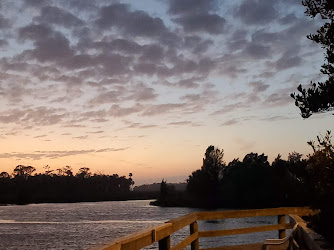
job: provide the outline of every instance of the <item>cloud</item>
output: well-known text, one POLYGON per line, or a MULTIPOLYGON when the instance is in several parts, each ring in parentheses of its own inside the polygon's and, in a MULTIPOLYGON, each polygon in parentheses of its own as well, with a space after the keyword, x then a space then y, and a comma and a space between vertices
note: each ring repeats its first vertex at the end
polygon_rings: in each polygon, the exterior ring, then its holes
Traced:
POLYGON ((46 134, 42 134, 42 135, 35 136, 32 138, 43 138, 48 136, 46 134))
POLYGON ((276 61, 276 69, 279 70, 283 70, 299 66, 301 64, 302 60, 302 58, 298 56, 291 56, 286 53, 280 58, 276 61))
POLYGON ((155 93, 155 89, 150 87, 148 87, 143 84, 139 84, 133 87, 135 88, 131 91, 133 93, 128 97, 125 99, 132 100, 133 100, 137 102, 144 101, 151 101, 155 99, 155 98, 159 95, 155 93))
POLYGON ((62 122, 67 117, 67 113, 65 109, 59 108, 37 107, 38 108, 21 109, 23 110, 18 109, 14 109, 6 111, 0 112, 0 123, 11 123, 28 125, 29 124, 33 126, 48 126, 57 124, 62 122))
POLYGON ((131 11, 128 5, 124 4, 116 3, 108 6, 105 6, 100 9, 100 15, 96 23, 99 28, 104 29, 110 29, 115 28, 124 34, 136 36, 151 37, 157 37, 168 31, 161 18, 153 18, 143 11, 131 11))
POLYGON ((215 14, 200 13, 192 15, 187 15, 173 19, 176 23, 180 24, 186 32, 206 32, 210 34, 219 34, 223 32, 226 21, 225 19, 215 14))
POLYGON ((24 40, 33 40, 34 44, 34 49, 31 50, 27 50, 22 53, 22 57, 29 59, 36 59, 41 62, 48 62, 46 61, 54 62, 58 62, 63 60, 74 55, 74 51, 70 47, 70 41, 61 33, 57 31, 53 31, 50 27, 43 25, 30 24, 30 25, 24 27, 19 30, 19 39, 24 40))
POLYGON ((40 16, 34 18, 34 20, 43 23, 61 25, 59 26, 69 27, 74 26, 72 27, 84 25, 83 24, 85 23, 83 21, 75 16, 71 13, 63 9, 53 6, 46 6, 41 9, 41 13, 40 16))
POLYGON ((4 39, 0 39, 0 49, 2 47, 6 47, 8 45, 8 41, 4 39))
POLYGON ((25 0, 24 3, 28 6, 38 7, 42 6, 47 3, 47 0, 25 0))
POLYGON ((168 104, 163 104, 151 105, 146 107, 142 114, 144 116, 149 116, 164 115, 173 111, 179 110, 183 108, 187 104, 183 103, 166 103, 168 104))
POLYGON ((230 119, 222 123, 221 126, 229 126, 234 125, 240 122, 239 121, 239 120, 234 118, 232 119, 230 119))
POLYGON ((270 85, 266 84, 262 81, 254 81, 256 82, 251 82, 247 84, 252 88, 254 92, 262 92, 267 90, 269 86, 270 85))
POLYGON ((175 122, 171 122, 166 125, 178 126, 182 126, 195 127, 201 126, 202 124, 191 121, 179 121, 175 122))
POLYGON ((154 128, 158 127, 157 125, 153 124, 145 124, 137 122, 123 121, 126 125, 127 123, 127 127, 125 128, 129 128, 144 129, 154 128))
POLYGON ((250 25, 265 24, 269 23, 273 21, 277 18, 278 14, 278 12, 275 8, 275 1, 268 0, 264 1, 258 0, 244 0, 240 5, 236 13, 236 14, 245 24, 250 25))
POLYGON ((7 29, 11 27, 11 23, 10 20, 4 17, 0 14, 0 30, 3 29, 7 29))
POLYGON ((169 13, 177 16, 172 20, 182 26, 185 32, 206 32, 210 34, 219 34, 223 32, 226 21, 224 18, 212 12, 218 5, 216 1, 208 0, 209 1, 197 0, 192 1, 186 0, 178 0, 180 1, 173 0, 169 0, 169 13))
POLYGON ((284 106, 293 103, 293 100, 290 95, 295 89, 296 88, 284 88, 279 90, 278 90, 274 93, 273 93, 266 97, 266 98, 263 103, 264 104, 268 106, 284 106))
POLYGON ((128 147, 124 147, 126 148, 107 148, 95 150, 91 149, 85 150, 80 150, 58 151, 36 151, 29 153, 16 152, 6 153, 2 153, 0 154, 0 158, 14 158, 25 159, 38 160, 47 158, 51 159, 55 159, 65 157, 71 157, 79 155, 97 153, 106 152, 110 152, 123 151, 128 149, 128 147))
POLYGON ((236 110, 241 109, 248 107, 248 105, 245 105, 247 104, 241 102, 237 102, 237 103, 226 105, 222 108, 212 113, 211 115, 218 115, 225 114, 236 111, 236 110))
POLYGON ((292 119, 294 118, 284 115, 274 115, 276 116, 272 116, 261 118, 262 121, 266 121, 273 122, 284 120, 292 119))
POLYGON ((268 46, 255 43, 249 43, 244 50, 243 53, 244 54, 255 60, 262 59, 270 57, 271 53, 270 54, 271 50, 269 46, 268 46))
POLYGON ((169 13, 174 14, 191 14, 201 12, 208 12, 216 8, 218 3, 214 0, 169 0, 169 13))
POLYGON ((84 140, 88 138, 88 135, 83 135, 85 136, 79 136, 71 137, 74 139, 84 140))

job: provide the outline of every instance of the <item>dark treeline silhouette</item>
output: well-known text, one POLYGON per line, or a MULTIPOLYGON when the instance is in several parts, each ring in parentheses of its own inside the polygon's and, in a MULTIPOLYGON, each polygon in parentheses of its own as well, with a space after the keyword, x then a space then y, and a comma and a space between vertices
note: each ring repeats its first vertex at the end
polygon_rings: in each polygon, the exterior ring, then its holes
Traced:
POLYGON ((283 160, 279 154, 270 165, 267 156, 263 154, 251 153, 247 154, 242 160, 236 159, 227 164, 223 160, 224 151, 209 145, 206 151, 201 169, 194 171, 187 180, 186 192, 177 192, 172 185, 163 180, 160 189, 160 195, 158 200, 155 204, 166 206, 174 205, 215 208, 220 207, 248 208, 281 206, 286 205, 301 205, 306 204, 309 198, 310 188, 307 171, 306 170, 308 161, 302 158, 301 154, 294 152, 289 154, 288 160, 283 160))
POLYGON ((92 174, 89 168, 80 168, 76 174, 73 174, 71 167, 67 166, 61 169, 57 169, 56 171, 50 170, 49 166, 45 167, 45 173, 33 174, 37 169, 31 166, 17 165, 14 170, 12 175, 5 172, 0 173, 0 204, 20 204, 48 202, 71 202, 94 201, 118 200, 156 198, 156 195, 148 194, 137 192, 130 192, 134 183, 132 179, 132 174, 130 173, 128 178, 115 174, 111 175, 97 174, 92 174))
POLYGON ((224 151, 210 145, 206 150, 201 169, 193 172, 187 180, 187 188, 185 192, 177 192, 172 185, 163 180, 161 184, 159 198, 151 204, 163 206, 182 206, 216 208, 222 207, 227 208, 257 208, 287 206, 311 206, 322 211, 312 219, 310 224, 325 236, 332 232, 331 227, 334 223, 334 205, 333 201, 334 193, 334 148, 329 130, 326 135, 318 137, 316 142, 308 142, 314 152, 302 160, 302 155, 296 152, 289 153, 287 160, 283 160, 279 154, 270 165, 266 154, 248 153, 242 160, 235 159, 227 164, 223 161, 224 151))

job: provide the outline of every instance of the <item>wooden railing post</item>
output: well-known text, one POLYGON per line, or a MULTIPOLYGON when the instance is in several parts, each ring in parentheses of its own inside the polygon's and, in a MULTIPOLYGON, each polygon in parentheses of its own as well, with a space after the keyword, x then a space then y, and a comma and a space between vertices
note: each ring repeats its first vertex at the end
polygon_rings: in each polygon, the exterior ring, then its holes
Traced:
POLYGON ((159 250, 169 250, 171 245, 170 242, 170 235, 168 235, 168 236, 160 240, 159 240, 158 244, 159 242, 159 250))
MULTIPOLYGON (((190 234, 198 233, 198 224, 196 220, 195 222, 191 223, 190 226, 190 234)), ((196 240, 191 243, 191 250, 199 250, 199 239, 197 236, 196 240)))
MULTIPOLYGON (((286 220, 285 215, 278 215, 278 223, 279 225, 283 225, 285 228, 286 224, 286 220)), ((279 239, 282 239, 286 237, 286 230, 284 229, 279 229, 278 232, 279 239)))

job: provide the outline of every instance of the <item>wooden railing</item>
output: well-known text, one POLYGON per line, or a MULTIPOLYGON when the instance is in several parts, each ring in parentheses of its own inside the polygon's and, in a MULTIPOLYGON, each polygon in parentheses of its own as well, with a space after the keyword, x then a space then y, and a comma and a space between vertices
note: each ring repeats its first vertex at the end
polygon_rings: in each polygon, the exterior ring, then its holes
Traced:
MULTIPOLYGON (((193 250, 199 249, 199 238, 208 237, 212 237, 243 234, 278 230, 279 239, 286 237, 286 229, 291 229, 296 222, 296 218, 301 218, 297 216, 305 216, 314 214, 317 212, 305 207, 282 207, 280 208, 259 209, 245 210, 217 211, 211 212, 199 212, 193 213, 171 220, 167 222, 115 240, 100 246, 94 248, 94 249, 105 250, 127 250, 140 249, 156 242, 158 242, 159 248, 163 250, 172 249, 170 250, 183 249, 190 245, 193 250), (197 221, 202 220, 209 220, 235 218, 252 217, 257 217, 260 216, 278 216, 277 224, 243 228, 229 229, 210 231, 199 231, 197 221), (172 234, 189 225, 189 236, 184 239, 175 245, 171 246, 171 234, 172 234), (293 215, 296 217, 290 217, 290 222, 286 224, 286 216, 293 215)), ((222 246, 214 249, 232 250, 235 249, 262 249, 264 243, 256 243, 252 244, 233 246, 222 246)))

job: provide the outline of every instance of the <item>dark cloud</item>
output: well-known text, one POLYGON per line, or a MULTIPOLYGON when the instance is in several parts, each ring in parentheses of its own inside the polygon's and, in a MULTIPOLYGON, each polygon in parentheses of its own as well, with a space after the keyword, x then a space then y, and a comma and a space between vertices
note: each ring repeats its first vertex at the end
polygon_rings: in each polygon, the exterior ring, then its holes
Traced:
POLYGON ((270 57, 271 53, 270 47, 268 46, 263 45, 254 43, 249 43, 245 49, 244 49, 243 53, 251 58, 256 60, 270 57))
POLYGON ((285 16, 279 19, 279 23, 283 25, 287 25, 293 23, 295 23, 298 19, 295 14, 291 13, 289 14, 288 14, 285 16))
POLYGON ((191 1, 187 0, 169 0, 169 13, 177 16, 172 20, 177 23, 183 27, 184 31, 189 32, 206 32, 212 34, 218 34, 223 32, 224 28, 226 22, 224 18, 212 12, 212 11, 216 10, 218 5, 216 1, 208 0, 210 1, 200 0, 191 1))
POLYGON ((169 32, 168 31, 161 18, 154 18, 150 16, 144 11, 131 11, 128 5, 124 4, 117 3, 102 7, 100 11, 100 16, 96 22, 99 28, 104 29, 110 29, 115 28, 127 35, 141 36, 146 37, 155 37, 159 36, 165 32, 169 32))
POLYGON ((0 49, 2 47, 6 47, 8 45, 8 41, 4 39, 0 39, 0 49))
POLYGON ((53 24, 54 24, 66 27, 77 26, 83 25, 84 23, 83 21, 71 13, 63 9, 53 6, 46 6, 41 9, 41 13, 39 17, 34 18, 34 20, 42 23, 53 24))
POLYGON ((208 12, 217 8, 218 6, 217 1, 213 0, 169 0, 169 13, 174 14, 190 14, 202 12, 208 12))
POLYGON ((263 83, 265 82, 260 81, 256 81, 254 82, 250 82, 248 85, 252 88, 254 92, 262 92, 267 90, 269 86, 270 85, 263 83))
POLYGON ((245 24, 249 25, 266 24, 276 19, 278 15, 278 11, 275 8, 275 1, 269 0, 264 1, 258 0, 246 0, 242 2, 237 11, 236 14, 245 24))
POLYGON ((93 48, 98 49, 101 51, 111 50, 112 51, 116 51, 127 54, 137 54, 141 52, 143 47, 134 41, 127 39, 121 38, 113 39, 105 38, 102 40, 97 42, 93 42, 90 46, 93 48))
POLYGON ((146 86, 143 84, 139 84, 134 87, 134 90, 130 91, 133 93, 128 97, 125 99, 133 100, 138 102, 143 101, 151 101, 155 99, 158 95, 156 94, 154 89, 146 86))
POLYGON ((54 62, 61 61, 74 55, 74 51, 70 47, 70 42, 61 32, 53 31, 50 27, 43 25, 38 25, 32 24, 19 29, 19 38, 23 40, 29 39, 34 41, 35 48, 31 50, 27 50, 21 54, 28 59, 36 59, 41 62, 45 62, 49 61, 54 62))
POLYGON ((202 39, 200 36, 194 35, 190 36, 186 36, 184 39, 184 48, 187 49, 192 49, 192 52, 195 53, 203 53, 207 51, 210 46, 214 44, 214 43, 212 40, 208 39, 202 39))
POLYGON ((23 40, 30 39, 30 40, 39 41, 52 35, 53 33, 52 29, 49 26, 41 24, 30 24, 30 25, 23 27, 19 29, 18 34, 19 38, 23 40))
POLYGON ((252 34, 252 42, 257 43, 266 44, 270 44, 276 42, 280 42, 285 39, 284 38, 281 33, 275 32, 266 32, 266 30, 265 29, 261 29, 252 34))
POLYGON ((3 29, 7 29, 11 27, 11 23, 10 20, 4 17, 0 14, 0 30, 3 29))
POLYGON ((287 54, 284 54, 281 58, 277 60, 276 65, 276 69, 279 70, 283 70, 299 66, 301 64, 302 60, 302 58, 298 56, 291 56, 287 54))
POLYGON ((219 34, 223 32, 225 23, 226 23, 225 19, 215 14, 200 13, 192 15, 187 15, 180 17, 174 19, 175 22, 181 25, 186 32, 206 32, 212 34, 219 34))
POLYGON ((239 49, 244 49, 245 46, 248 42, 247 38, 248 32, 245 30, 236 30, 233 34, 231 38, 228 41, 228 48, 232 51, 241 50, 239 49))
POLYGON ((42 6, 47 3, 47 0, 25 0, 24 3, 28 6, 38 7, 42 6))

